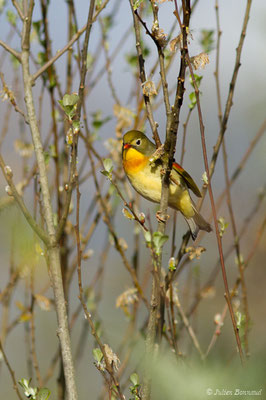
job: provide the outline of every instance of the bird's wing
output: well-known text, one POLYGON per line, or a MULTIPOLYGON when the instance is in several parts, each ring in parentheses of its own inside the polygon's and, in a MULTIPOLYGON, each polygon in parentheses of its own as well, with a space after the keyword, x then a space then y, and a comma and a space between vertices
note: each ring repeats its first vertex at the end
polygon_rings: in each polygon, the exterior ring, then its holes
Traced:
POLYGON ((178 163, 174 162, 173 165, 173 171, 172 169, 173 176, 175 172, 179 174, 185 181, 186 185, 192 190, 197 197, 202 197, 201 193, 199 189, 196 184, 192 178, 178 163))

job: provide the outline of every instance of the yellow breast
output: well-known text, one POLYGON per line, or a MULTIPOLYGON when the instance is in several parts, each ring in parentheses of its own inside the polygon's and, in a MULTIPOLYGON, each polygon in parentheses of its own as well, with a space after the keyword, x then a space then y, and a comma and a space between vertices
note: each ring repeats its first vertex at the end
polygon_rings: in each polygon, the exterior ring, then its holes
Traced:
POLYGON ((126 173, 130 175, 138 172, 144 168, 147 164, 149 162, 149 158, 133 148, 129 148, 123 151, 123 166, 125 170, 126 173))
MULTIPOLYGON (((145 198, 156 203, 160 203, 161 197, 161 167, 154 168, 150 165, 149 158, 131 147, 123 151, 123 166, 130 181, 135 190, 145 198)), ((180 179, 176 177, 176 184, 171 183, 169 189, 169 206, 177 210, 179 210, 188 218, 192 217, 194 214, 193 206, 187 189, 181 184, 180 179)))

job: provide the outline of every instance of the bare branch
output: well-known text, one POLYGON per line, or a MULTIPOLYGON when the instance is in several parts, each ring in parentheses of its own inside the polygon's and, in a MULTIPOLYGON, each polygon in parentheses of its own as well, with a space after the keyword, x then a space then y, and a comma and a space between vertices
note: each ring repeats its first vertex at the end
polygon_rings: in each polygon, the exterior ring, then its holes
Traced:
POLYGON ((22 21, 24 21, 25 16, 24 16, 22 11, 17 1, 16 0, 12 0, 13 5, 16 9, 19 16, 22 21))
POLYGON ((2 354, 6 365, 9 371, 13 384, 13 386, 16 392, 19 399, 22 400, 24 400, 23 399, 18 389, 17 382, 14 371, 13 370, 10 365, 4 350, 0 339, 0 351, 2 354))
MULTIPOLYGON (((72 38, 64 47, 62 50, 58 50, 55 56, 53 57, 42 66, 36 73, 32 75, 32 85, 36 81, 39 76, 40 76, 58 59, 73 45, 86 30, 87 28, 87 24, 85 24, 72 38)), ((97 11, 92 19, 92 23, 96 21, 97 17, 99 14, 105 7, 109 1, 110 0, 106 0, 102 5, 98 11, 97 9, 97 11)))
POLYGON ((21 61, 21 55, 20 53, 16 51, 4 42, 1 39, 0 42, 0 46, 1 46, 17 59, 20 63, 21 61))
POLYGON ((43 230, 36 222, 28 210, 23 200, 23 199, 18 192, 15 185, 14 185, 12 177, 12 172, 8 171, 8 167, 5 163, 1 155, 0 156, 0 167, 5 178, 9 186, 11 193, 10 193, 14 198, 17 204, 25 217, 27 221, 38 236, 47 246, 49 240, 48 236, 43 230))

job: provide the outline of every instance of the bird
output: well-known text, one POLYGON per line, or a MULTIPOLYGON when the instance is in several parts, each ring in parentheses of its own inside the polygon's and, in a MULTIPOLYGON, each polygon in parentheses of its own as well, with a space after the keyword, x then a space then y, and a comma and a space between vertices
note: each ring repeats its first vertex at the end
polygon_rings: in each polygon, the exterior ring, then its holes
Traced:
MULTIPOLYGON (((145 134, 137 130, 130 130, 124 134, 122 148, 122 161, 124 170, 126 175, 134 189, 143 197, 151 202, 160 203, 162 183, 163 163, 160 158, 153 157, 156 150, 156 146, 145 134)), ((168 206, 182 213, 190 229, 192 239, 195 240, 200 229, 208 232, 212 231, 211 225, 206 221, 197 210, 189 192, 189 188, 198 197, 202 197, 201 193, 191 176, 177 163, 173 162, 170 178, 168 206)))

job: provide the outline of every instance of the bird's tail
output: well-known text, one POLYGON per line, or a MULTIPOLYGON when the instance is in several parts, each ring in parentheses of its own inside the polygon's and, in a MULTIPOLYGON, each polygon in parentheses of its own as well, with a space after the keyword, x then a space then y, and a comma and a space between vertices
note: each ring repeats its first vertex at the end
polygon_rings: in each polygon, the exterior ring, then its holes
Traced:
POLYGON ((195 207, 194 209, 195 213, 193 217, 189 218, 185 218, 187 222, 191 232, 192 239, 195 240, 199 231, 199 230, 203 230, 207 232, 213 231, 211 226, 201 215, 196 209, 195 207))

